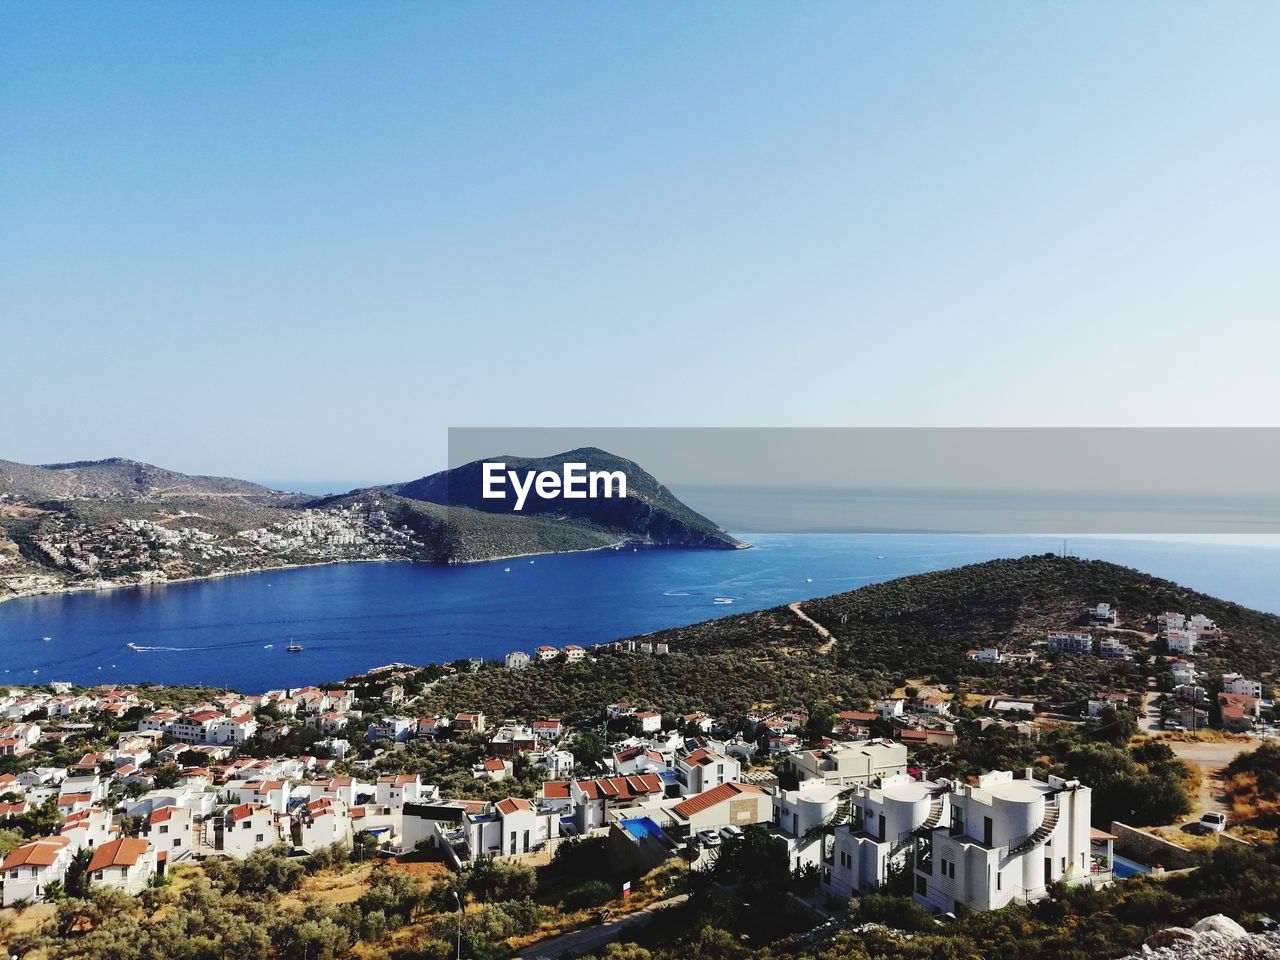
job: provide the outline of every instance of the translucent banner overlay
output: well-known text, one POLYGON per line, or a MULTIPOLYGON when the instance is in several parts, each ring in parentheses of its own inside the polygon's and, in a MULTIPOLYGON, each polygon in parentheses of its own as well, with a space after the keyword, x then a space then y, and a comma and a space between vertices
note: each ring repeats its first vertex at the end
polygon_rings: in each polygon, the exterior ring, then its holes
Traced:
MULTIPOLYGON (((1264 428, 1016 428, 454 428, 449 431, 449 467, 486 463, 520 465, 523 458, 549 458, 536 469, 544 472, 560 463, 617 464, 598 450, 628 461, 638 481, 645 471, 672 495, 720 526, 735 532, 916 532, 1209 535, 1280 534, 1280 429, 1264 428)), ((482 497, 482 469, 475 467, 453 474, 450 503, 494 513, 514 512, 517 501, 509 483, 505 500, 482 497)), ((550 496, 526 498, 520 511, 555 516, 559 493, 548 480, 550 496)), ((518 469, 512 484, 527 482, 518 469)))

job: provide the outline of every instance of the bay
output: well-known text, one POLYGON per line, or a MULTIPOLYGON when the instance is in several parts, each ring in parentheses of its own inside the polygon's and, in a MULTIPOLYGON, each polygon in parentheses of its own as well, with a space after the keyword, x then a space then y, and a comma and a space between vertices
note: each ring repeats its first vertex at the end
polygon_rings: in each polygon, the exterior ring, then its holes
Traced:
MULTIPOLYGON (((599 642, 852 589, 891 578, 996 558, 1062 550, 1062 540, 1039 536, 1010 537, 946 534, 738 534, 753 547, 744 551, 613 550, 449 567, 396 563, 363 563, 294 569, 196 582, 21 599, 0 604, 0 682, 34 684, 60 679, 84 684, 138 682, 227 686, 247 692, 333 681, 387 662, 444 662, 465 657, 500 658, 511 650, 599 642), (291 641, 304 647, 300 654, 285 651, 291 641)), ((1280 612, 1280 549, 1204 542, 1071 538, 1066 547, 1073 554, 1123 563, 1218 596, 1271 612, 1280 612)))

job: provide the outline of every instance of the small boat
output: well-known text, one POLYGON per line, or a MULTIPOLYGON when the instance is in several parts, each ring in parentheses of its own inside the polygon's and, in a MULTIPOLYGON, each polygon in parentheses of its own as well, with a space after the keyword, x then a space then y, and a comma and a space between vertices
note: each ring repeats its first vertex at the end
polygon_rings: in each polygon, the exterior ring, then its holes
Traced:
POLYGON ((529 562, 530 564, 534 564, 535 562, 536 561, 531 559, 529 562))
POLYGON ((809 577, 807 577, 805 581, 807 583, 811 583, 813 582, 813 578, 809 577))
POLYGON ((291 644, 285 649, 289 652, 294 653, 298 652, 302 652, 304 648, 300 645, 296 644, 291 644))
POLYGON ((50 642, 53 638, 50 636, 44 636, 41 638, 43 642, 50 642))
POLYGON ((265 644, 263 648, 266 649, 273 649, 274 645, 275 644, 268 643, 270 644, 265 644))
POLYGON ((882 560, 886 559, 885 555, 877 555, 877 560, 882 560))
POLYGON ((510 567, 506 567, 503 572, 508 574, 511 570, 511 568, 510 567))
POLYGON ((716 597, 713 599, 713 603, 719 605, 725 605, 734 603, 733 598, 727 597, 716 597))

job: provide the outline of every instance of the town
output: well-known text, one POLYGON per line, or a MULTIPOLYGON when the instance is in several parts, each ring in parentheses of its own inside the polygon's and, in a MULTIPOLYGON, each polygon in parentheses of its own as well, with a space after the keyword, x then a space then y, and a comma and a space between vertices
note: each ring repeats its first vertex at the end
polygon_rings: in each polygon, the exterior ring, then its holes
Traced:
MULTIPOLYGON (((606 931, 621 932, 631 889, 646 878, 709 874, 747 842, 768 843, 792 878, 786 892, 817 926, 860 897, 896 888, 933 916, 949 917, 1045 899, 1063 885, 1095 888, 1200 862, 1204 847, 1115 817, 1114 784, 1092 783, 1087 765, 1078 774, 1037 772, 1033 754, 1075 747, 1075 730, 1119 744, 1147 737, 1143 763, 1185 784, 1201 772, 1177 759, 1185 749, 1241 755, 1274 736, 1274 704, 1262 682, 1233 672, 1207 676, 1195 664, 1225 633, 1200 613, 1166 611, 1126 627, 1112 606, 1098 602, 1024 650, 970 649, 975 668, 1042 660, 1148 661, 1147 689, 1102 689, 1074 704, 1027 700, 998 692, 958 697, 951 684, 922 681, 869 703, 769 705, 735 718, 641 699, 610 703, 601 715, 488 716, 477 704, 458 702, 448 712, 418 710, 449 680, 672 656, 672 642, 646 639, 512 651, 500 663, 466 660, 444 665, 386 664, 339 684, 269 690, 259 695, 129 685, 12 687, 0 692, 0 903, 23 912, 101 887, 137 896, 187 869, 274 853, 290 857, 360 856, 392 863, 427 862, 437 871, 464 872, 495 859, 547 870, 588 843, 608 870, 568 879, 567 903, 613 911, 606 931), (992 764, 961 760, 971 745, 992 764), (1209 730, 1222 739, 1204 744, 1194 737, 1209 730)), ((1169 814, 1201 839, 1250 843, 1247 825, 1229 823, 1229 811, 1193 796, 1171 804, 1169 814)), ((543 915, 508 941, 536 951, 540 938, 569 950, 583 912, 574 921, 543 915)), ((647 901, 664 903, 666 886, 647 901)))

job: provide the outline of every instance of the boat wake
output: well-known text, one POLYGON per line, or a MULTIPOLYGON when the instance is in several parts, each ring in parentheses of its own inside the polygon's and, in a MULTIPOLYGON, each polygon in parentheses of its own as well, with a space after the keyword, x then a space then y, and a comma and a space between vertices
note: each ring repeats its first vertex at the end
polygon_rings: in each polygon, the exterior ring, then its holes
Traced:
POLYGON ((142 645, 131 642, 126 645, 135 652, 187 652, 196 648, 191 648, 172 646, 164 646, 142 645))

